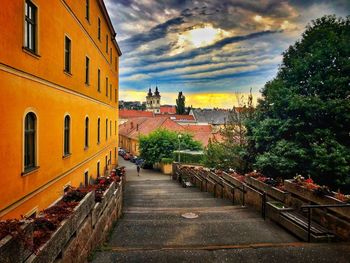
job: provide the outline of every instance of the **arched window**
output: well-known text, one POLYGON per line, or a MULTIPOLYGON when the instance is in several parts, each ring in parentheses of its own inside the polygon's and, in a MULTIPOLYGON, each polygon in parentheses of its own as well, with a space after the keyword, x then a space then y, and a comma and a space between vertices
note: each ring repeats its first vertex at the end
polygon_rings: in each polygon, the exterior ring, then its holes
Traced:
POLYGON ((108 138, 108 119, 106 119, 106 141, 108 138))
POLYGON ((97 142, 99 145, 100 141, 100 118, 98 118, 97 129, 97 142))
POLYGON ((89 119, 90 118, 86 117, 85 122, 85 147, 86 149, 89 145, 89 119))
POLYGON ((110 136, 112 136, 112 121, 110 121, 110 136))
POLYGON ((36 156, 35 158, 36 152, 36 115, 31 112, 26 115, 25 120, 25 126, 24 153, 24 165, 25 171, 31 170, 32 169, 36 167, 36 156))
POLYGON ((64 121, 64 154, 65 156, 70 154, 70 116, 66 115, 64 121))

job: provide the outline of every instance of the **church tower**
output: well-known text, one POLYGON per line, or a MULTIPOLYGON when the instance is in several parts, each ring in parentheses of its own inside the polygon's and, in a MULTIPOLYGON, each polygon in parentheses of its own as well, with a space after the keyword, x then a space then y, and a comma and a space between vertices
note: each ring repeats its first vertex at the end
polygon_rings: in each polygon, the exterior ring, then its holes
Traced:
POLYGON ((153 95, 152 91, 151 88, 150 88, 146 97, 146 111, 153 111, 153 113, 158 114, 160 114, 160 105, 161 97, 157 86, 156 85, 156 89, 153 95))

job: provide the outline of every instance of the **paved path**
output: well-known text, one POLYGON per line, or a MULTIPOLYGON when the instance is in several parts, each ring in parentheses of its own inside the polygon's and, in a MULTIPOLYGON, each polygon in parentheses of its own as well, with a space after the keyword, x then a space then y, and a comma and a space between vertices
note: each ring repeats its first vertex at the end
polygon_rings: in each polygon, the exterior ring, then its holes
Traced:
POLYGON ((108 243, 101 251, 96 253, 94 263, 111 262, 270 262, 349 262, 350 254, 350 247, 344 244, 308 244, 300 241, 272 222, 263 220, 258 212, 238 206, 232 206, 228 200, 214 199, 211 194, 201 192, 195 188, 183 188, 167 176, 148 170, 141 170, 141 177, 137 176, 135 165, 121 161, 120 165, 125 165, 127 169, 127 183, 125 191, 124 214, 122 219, 117 224, 108 243), (194 212, 200 216, 196 219, 185 219, 181 215, 186 212, 194 212))

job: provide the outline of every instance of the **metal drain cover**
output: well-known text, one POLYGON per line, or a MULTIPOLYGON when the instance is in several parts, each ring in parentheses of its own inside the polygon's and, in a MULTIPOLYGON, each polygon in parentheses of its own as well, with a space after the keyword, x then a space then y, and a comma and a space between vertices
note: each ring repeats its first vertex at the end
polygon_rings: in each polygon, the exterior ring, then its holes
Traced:
POLYGON ((191 212, 187 213, 182 214, 182 217, 188 219, 194 219, 199 217, 199 215, 191 212))

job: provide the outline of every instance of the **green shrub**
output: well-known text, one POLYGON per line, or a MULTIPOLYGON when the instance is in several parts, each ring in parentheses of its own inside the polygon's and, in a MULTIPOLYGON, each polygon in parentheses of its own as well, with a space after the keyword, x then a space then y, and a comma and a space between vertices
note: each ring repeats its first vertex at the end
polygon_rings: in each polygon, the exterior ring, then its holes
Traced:
POLYGON ((174 160, 171 158, 162 158, 161 161, 161 163, 166 164, 171 164, 174 160))
POLYGON ((181 163, 190 164, 202 164, 203 162, 203 153, 193 152, 183 152, 175 151, 173 154, 173 159, 177 161, 178 161, 180 154, 180 161, 181 163))

